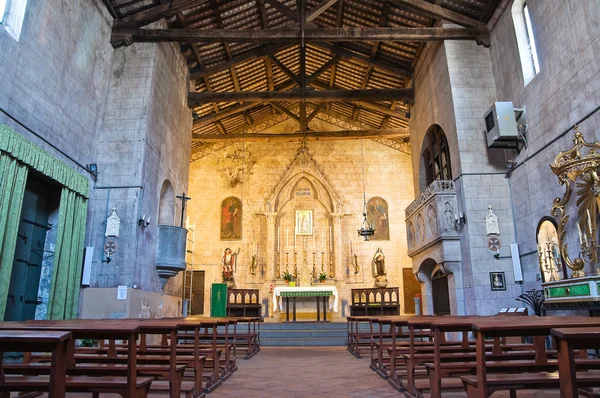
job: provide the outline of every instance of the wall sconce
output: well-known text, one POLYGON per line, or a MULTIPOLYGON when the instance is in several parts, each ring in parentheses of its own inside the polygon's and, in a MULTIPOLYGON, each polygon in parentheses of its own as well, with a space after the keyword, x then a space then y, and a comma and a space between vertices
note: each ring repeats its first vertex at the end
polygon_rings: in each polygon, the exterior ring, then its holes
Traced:
POLYGON ((455 225, 457 228, 466 223, 466 215, 461 212, 457 213, 459 214, 455 214, 455 225))
POLYGON ((93 163, 91 164, 87 164, 86 167, 89 172, 96 177, 98 176, 98 169, 97 164, 93 163))
POLYGON ((142 228, 146 228, 150 223, 150 217, 148 217, 146 221, 145 217, 145 213, 138 221, 138 225, 142 228))

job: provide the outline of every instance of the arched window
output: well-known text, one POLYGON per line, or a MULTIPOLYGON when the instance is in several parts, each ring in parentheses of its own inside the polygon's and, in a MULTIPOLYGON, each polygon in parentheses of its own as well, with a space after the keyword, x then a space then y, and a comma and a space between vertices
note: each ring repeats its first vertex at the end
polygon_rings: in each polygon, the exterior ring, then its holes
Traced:
POLYGON ((515 0, 512 7, 513 20, 522 68, 524 81, 525 86, 539 73, 540 68, 536 45, 531 18, 530 10, 525 0, 515 0))
POLYGON ((424 149, 423 153, 425 170, 426 184, 428 186, 435 180, 448 180, 452 179, 452 175, 449 152, 448 143, 445 135, 441 127, 437 125, 433 125, 429 129, 424 142, 424 149))

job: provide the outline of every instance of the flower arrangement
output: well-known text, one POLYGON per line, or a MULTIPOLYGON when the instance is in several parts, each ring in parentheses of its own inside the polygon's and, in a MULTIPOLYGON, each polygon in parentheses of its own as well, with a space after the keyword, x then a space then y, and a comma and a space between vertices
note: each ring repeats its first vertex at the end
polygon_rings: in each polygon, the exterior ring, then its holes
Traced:
POLYGON ((318 279, 320 283, 321 281, 321 283, 325 281, 327 277, 327 274, 324 272, 323 272, 319 274, 318 279))
POLYGON ((292 282, 294 279, 293 275, 286 271, 283 275, 282 278, 286 281, 288 282, 292 282))

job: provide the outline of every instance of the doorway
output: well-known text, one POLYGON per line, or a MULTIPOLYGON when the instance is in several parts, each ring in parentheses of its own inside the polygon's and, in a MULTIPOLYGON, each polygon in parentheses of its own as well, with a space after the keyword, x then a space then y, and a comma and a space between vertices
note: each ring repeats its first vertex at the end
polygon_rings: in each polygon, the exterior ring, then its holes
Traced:
POLYGON ((192 271, 192 280, 191 311, 191 315, 204 314, 204 302, 205 280, 205 271, 192 271))
POLYGON ((431 278, 432 282, 433 309, 435 315, 451 315, 450 305, 448 283, 448 275, 443 273, 439 268, 433 273, 431 278))
POLYGON ((43 302, 40 297, 40 279, 44 260, 53 254, 47 250, 46 239, 53 227, 49 222, 52 213, 58 208, 59 194, 54 184, 35 173, 30 171, 27 181, 24 196, 12 269, 7 301, 4 318, 5 321, 21 321, 35 319, 36 307, 43 302))

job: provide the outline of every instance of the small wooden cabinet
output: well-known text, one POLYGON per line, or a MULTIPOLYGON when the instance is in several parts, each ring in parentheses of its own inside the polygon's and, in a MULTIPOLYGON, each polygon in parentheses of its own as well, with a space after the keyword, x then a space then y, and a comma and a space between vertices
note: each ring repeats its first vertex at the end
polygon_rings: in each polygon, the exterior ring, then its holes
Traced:
POLYGON ((399 291, 399 287, 388 287, 384 288, 370 288, 352 289, 351 294, 352 298, 350 308, 351 316, 357 316, 398 315, 400 314, 399 291))
POLYGON ((227 296, 227 316, 234 317, 260 317, 262 308, 259 291, 258 289, 237 289, 229 288, 227 296))

